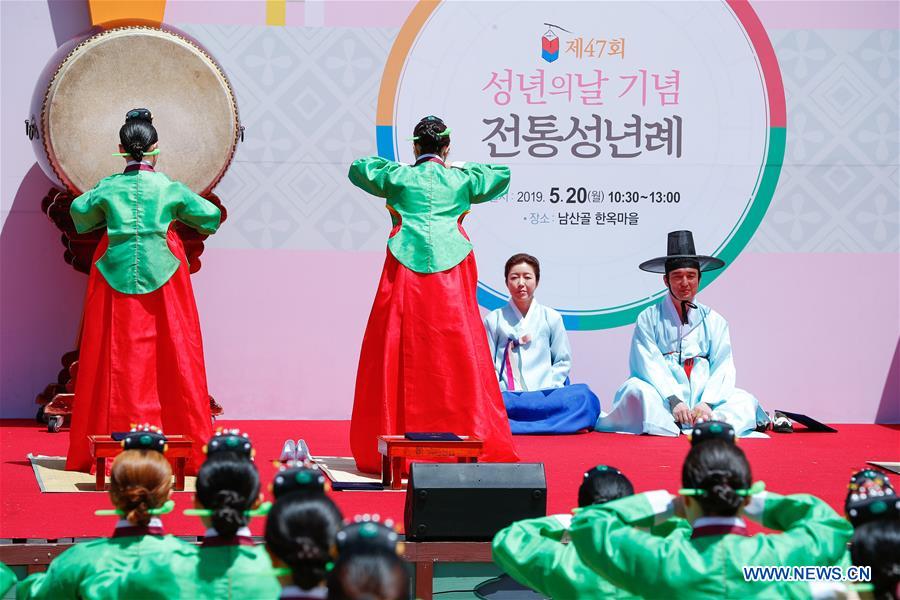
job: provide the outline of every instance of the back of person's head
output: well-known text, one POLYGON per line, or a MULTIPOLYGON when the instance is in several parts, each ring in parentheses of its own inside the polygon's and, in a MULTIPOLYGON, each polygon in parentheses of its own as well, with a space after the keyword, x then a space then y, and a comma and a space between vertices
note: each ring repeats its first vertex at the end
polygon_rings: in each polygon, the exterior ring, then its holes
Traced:
POLYGON ((404 600, 409 597, 408 586, 408 577, 404 561, 392 552, 382 550, 369 552, 352 553, 339 559, 329 577, 328 584, 328 600, 404 600))
POLYGON ((585 473, 578 491, 578 506, 583 507, 596 504, 602 504, 606 502, 634 494, 634 488, 629 479, 616 468, 606 465, 598 465, 585 473))
POLYGON ((845 513, 849 521, 856 527, 871 521, 896 520, 900 517, 900 500, 887 475, 879 470, 869 468, 855 472, 851 477, 845 502, 845 513))
POLYGON ((742 450, 727 440, 713 439, 692 447, 685 460, 682 471, 683 487, 698 490, 700 494, 695 497, 705 516, 735 516, 746 498, 736 492, 739 490, 745 490, 750 487, 752 476, 750 466, 742 450))
POLYGON ((302 589, 311 589, 324 581, 332 559, 330 552, 335 541, 335 537, 342 524, 342 515, 334 503, 326 496, 311 497, 307 495, 290 493, 277 499, 267 517, 265 532, 266 547, 270 553, 291 569, 293 582, 302 589))
POLYGON ((134 160, 141 161, 145 152, 158 141, 158 134, 152 123, 152 117, 149 110, 140 108, 129 111, 126 115, 126 121, 119 131, 120 142, 124 149, 134 160))
POLYGON ((509 258, 505 263, 504 272, 504 278, 507 279, 512 268, 522 263, 528 264, 534 272, 536 282, 539 282, 540 278, 540 264, 538 259, 531 255, 524 253, 517 253, 509 258))
POLYGON ((170 464, 161 452, 154 450, 137 449, 122 451, 114 460, 110 474, 110 497, 113 504, 125 517, 130 523, 140 526, 148 526, 151 516, 148 511, 162 507, 169 498, 172 487, 172 472, 170 464))
POLYGON ((247 525, 248 519, 245 512, 252 508, 260 493, 260 483, 257 468, 251 461, 234 453, 219 453, 213 455, 202 465, 197 475, 196 488, 196 498, 203 507, 213 511, 210 518, 212 525, 220 536, 231 537, 242 527, 247 525))
POLYGON ((875 598, 879 600, 897 600, 900 595, 900 520, 886 520, 868 522, 855 529, 850 546, 850 553, 853 564, 859 566, 870 566, 872 570, 871 577, 875 598))
POLYGON ((413 134, 422 154, 437 154, 450 143, 449 133, 445 124, 441 118, 430 115, 421 119, 414 129, 413 134))

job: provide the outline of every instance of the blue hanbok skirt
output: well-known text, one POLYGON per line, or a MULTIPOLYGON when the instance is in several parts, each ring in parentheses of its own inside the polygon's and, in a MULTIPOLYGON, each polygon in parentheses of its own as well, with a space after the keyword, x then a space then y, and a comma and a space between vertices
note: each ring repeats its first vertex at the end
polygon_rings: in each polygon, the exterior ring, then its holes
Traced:
POLYGON ((562 387, 533 391, 502 391, 503 398, 513 434, 567 434, 593 428, 600 414, 600 401, 586 384, 570 384, 562 387))

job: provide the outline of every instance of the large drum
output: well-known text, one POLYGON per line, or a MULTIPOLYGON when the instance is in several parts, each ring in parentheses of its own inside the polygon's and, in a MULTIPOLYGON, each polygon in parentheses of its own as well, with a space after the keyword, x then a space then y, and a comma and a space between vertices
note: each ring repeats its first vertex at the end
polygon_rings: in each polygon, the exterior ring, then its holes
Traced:
POLYGON ((117 151, 118 131, 128 110, 141 106, 151 110, 160 141, 157 168, 202 195, 208 194, 224 174, 231 161, 241 129, 234 94, 222 69, 203 47, 184 33, 170 26, 132 22, 117 22, 96 28, 60 47, 48 63, 38 81, 32 100, 30 119, 26 123, 39 164, 49 178, 75 195, 91 188, 102 178, 122 170, 123 159, 112 155, 117 151))

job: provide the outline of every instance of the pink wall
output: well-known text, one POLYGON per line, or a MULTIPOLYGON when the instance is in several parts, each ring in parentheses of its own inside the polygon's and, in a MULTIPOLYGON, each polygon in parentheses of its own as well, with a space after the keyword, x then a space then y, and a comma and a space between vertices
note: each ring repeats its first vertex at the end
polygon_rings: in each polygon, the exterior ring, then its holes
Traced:
MULTIPOLYGON (((359 348, 384 256, 379 253, 349 253, 269 252, 211 249, 204 255, 204 268, 193 280, 201 315, 211 390, 233 418, 347 418, 351 409, 359 348)), ((900 327, 900 293, 895 276, 889 283, 881 276, 897 272, 898 258, 895 254, 866 255, 864 269, 857 254, 775 254, 745 253, 700 298, 727 317, 730 323, 740 386, 756 394, 768 410, 776 408, 804 412, 830 422, 873 422, 878 411, 900 327)), ((627 376, 627 363, 631 326, 602 331, 570 332, 574 355, 573 380, 590 383, 607 409, 615 390, 627 376)), ((893 403, 900 404, 900 392, 894 380, 893 403)))

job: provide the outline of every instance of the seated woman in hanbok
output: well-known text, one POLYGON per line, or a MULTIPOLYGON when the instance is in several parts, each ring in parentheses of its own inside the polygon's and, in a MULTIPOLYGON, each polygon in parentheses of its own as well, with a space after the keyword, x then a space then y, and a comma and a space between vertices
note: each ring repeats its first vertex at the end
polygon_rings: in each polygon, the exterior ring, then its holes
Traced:
POLYGON ((853 530, 851 525, 822 500, 807 494, 784 496, 766 492, 761 481, 753 485, 750 466, 743 452, 731 440, 711 439, 692 446, 683 465, 682 482, 684 487, 676 497, 663 490, 643 493, 583 509, 573 519, 570 535, 580 558, 587 566, 618 587, 636 595, 659 598, 767 598, 808 597, 808 584, 802 581, 746 580, 743 571, 744 566, 834 566, 840 563, 853 530), (663 539, 640 529, 680 513, 692 523, 693 529, 678 530, 663 539), (763 526, 782 533, 749 535, 743 516, 759 521, 763 526))
POLYGON ((147 427, 129 433, 123 440, 125 450, 115 458, 111 469, 109 494, 115 511, 97 511, 99 515, 112 514, 120 517, 111 537, 76 544, 54 559, 46 572, 33 574, 18 585, 17 599, 105 599, 123 597, 118 590, 122 579, 134 569, 139 562, 149 557, 163 569, 170 567, 180 554, 191 551, 190 545, 164 533, 162 523, 158 516, 171 511, 174 505, 170 498, 172 486, 172 469, 164 454, 166 438, 160 433, 147 427))
POLYGON ((513 434, 572 433, 593 427, 600 413, 600 401, 586 384, 570 384, 571 350, 561 315, 552 308, 542 305, 533 297, 540 280, 540 264, 536 258, 527 254, 516 254, 507 261, 505 267, 505 279, 511 298, 507 305, 488 314, 484 322, 511 429, 513 434))

